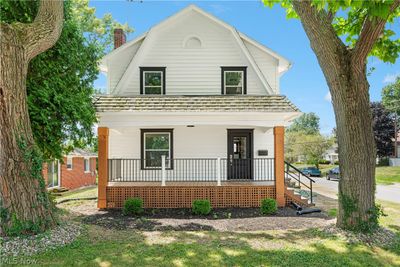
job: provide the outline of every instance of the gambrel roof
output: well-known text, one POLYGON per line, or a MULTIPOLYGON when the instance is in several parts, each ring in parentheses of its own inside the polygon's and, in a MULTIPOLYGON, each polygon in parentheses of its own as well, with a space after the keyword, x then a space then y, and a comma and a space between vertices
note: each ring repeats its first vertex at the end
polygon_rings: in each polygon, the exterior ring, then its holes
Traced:
POLYGON ((109 59, 131 47, 135 46, 135 53, 127 66, 123 66, 124 69, 123 74, 116 85, 115 90, 116 93, 122 90, 133 70, 138 67, 139 58, 144 54, 143 52, 146 48, 146 44, 151 41, 151 36, 168 24, 172 23, 190 12, 195 12, 201 15, 220 26, 228 30, 234 38, 243 55, 245 56, 266 90, 271 94, 275 93, 250 52, 246 44, 250 44, 260 50, 260 51, 276 59, 278 63, 278 75, 280 75, 290 68, 291 64, 287 59, 261 44, 242 33, 238 32, 235 28, 194 5, 189 5, 189 6, 158 24, 153 27, 147 32, 129 42, 114 50, 103 58, 100 65, 102 71, 107 72, 108 68, 107 63, 109 59))

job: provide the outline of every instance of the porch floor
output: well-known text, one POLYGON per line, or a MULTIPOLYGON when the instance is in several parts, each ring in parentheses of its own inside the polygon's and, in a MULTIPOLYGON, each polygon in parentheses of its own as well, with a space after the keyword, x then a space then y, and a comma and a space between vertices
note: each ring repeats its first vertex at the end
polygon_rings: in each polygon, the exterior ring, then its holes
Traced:
MULTIPOLYGON (((233 180, 229 181, 221 181, 221 186, 271 186, 275 185, 275 181, 259 181, 239 180, 231 181, 233 180)), ((217 182, 214 181, 210 182, 198 182, 194 181, 180 182, 179 181, 175 182, 170 182, 166 181, 166 187, 171 186, 183 186, 181 187, 190 186, 190 187, 197 186, 201 187, 204 186, 217 186, 217 182)), ((108 182, 108 186, 144 186, 148 186, 161 187, 161 182, 157 181, 158 182, 108 182)))

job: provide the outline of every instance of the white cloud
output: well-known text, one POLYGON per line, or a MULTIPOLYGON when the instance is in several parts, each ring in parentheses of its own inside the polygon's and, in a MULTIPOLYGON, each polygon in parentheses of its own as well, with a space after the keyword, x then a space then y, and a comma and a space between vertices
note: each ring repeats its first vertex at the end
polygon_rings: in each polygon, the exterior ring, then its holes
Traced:
POLYGON ((332 98, 330 92, 328 91, 324 98, 326 101, 331 102, 332 100, 332 98))
POLYGON ((384 78, 383 83, 393 83, 397 80, 396 79, 398 75, 399 77, 400 73, 397 73, 393 74, 387 74, 384 78))

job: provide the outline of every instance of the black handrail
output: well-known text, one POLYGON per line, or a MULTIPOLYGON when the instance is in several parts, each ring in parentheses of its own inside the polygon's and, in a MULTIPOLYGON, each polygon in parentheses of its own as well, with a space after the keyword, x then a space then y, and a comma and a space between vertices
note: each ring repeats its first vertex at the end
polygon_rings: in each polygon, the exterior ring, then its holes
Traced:
POLYGON ((311 179, 309 176, 302 172, 302 171, 291 164, 285 161, 286 168, 285 173, 288 175, 285 177, 289 177, 289 176, 298 182, 300 188, 300 184, 302 184, 307 188, 310 190, 310 200, 312 204, 313 202, 313 196, 312 183, 315 183, 315 180, 311 179), (309 185, 301 181, 301 177, 303 176, 309 180, 309 185), (297 176, 290 173, 290 168, 294 169, 297 173, 297 176))

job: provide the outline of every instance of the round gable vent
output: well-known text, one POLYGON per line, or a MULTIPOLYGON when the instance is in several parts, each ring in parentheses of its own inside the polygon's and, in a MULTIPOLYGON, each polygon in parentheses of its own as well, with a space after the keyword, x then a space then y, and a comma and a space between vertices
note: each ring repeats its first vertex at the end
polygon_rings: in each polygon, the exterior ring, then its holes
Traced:
POLYGON ((194 36, 190 36, 190 37, 185 38, 184 44, 184 48, 200 48, 202 47, 202 43, 200 39, 199 38, 194 36))

